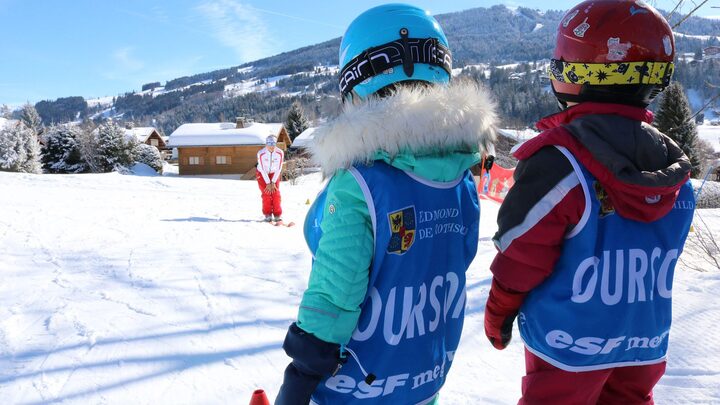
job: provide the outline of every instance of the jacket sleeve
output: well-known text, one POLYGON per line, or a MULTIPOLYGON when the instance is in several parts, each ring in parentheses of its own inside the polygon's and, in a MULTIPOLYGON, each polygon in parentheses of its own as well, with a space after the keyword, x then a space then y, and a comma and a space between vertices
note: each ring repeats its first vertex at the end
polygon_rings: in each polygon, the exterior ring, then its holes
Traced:
POLYGON ((297 326, 326 342, 347 344, 357 324, 360 314, 360 306, 364 301, 368 286, 370 265, 372 260, 374 244, 372 224, 367 204, 359 185, 351 173, 345 170, 341 170, 333 176, 328 186, 323 218, 320 225, 322 232, 310 275, 308 287, 303 296, 299 310, 297 326))
POLYGON ((340 355, 341 347, 337 344, 325 342, 306 332, 293 323, 289 328, 283 346, 287 355, 293 359, 284 372, 283 381, 276 398, 275 405, 306 405, 310 402, 312 394, 315 390, 323 377, 337 373, 345 360, 340 355))
POLYGON ((264 152, 267 149, 261 149, 257 154, 257 171, 259 171, 265 182, 265 184, 269 184, 270 182, 267 171, 267 168, 264 167, 262 160, 262 156, 264 152))
POLYGON ((585 207, 585 197, 579 178, 568 159, 554 147, 544 147, 528 159, 520 162, 515 172, 515 183, 508 193, 498 213, 498 230, 493 239, 498 252, 490 267, 495 279, 505 290, 520 293, 529 292, 551 274, 556 263, 560 256, 565 236, 579 222, 585 207))
POLYGON ((284 156, 284 152, 279 149, 275 149, 279 152, 278 155, 280 156, 279 167, 278 165, 278 170, 275 171, 272 179, 272 183, 277 183, 277 182, 281 176, 281 173, 283 168, 284 156))

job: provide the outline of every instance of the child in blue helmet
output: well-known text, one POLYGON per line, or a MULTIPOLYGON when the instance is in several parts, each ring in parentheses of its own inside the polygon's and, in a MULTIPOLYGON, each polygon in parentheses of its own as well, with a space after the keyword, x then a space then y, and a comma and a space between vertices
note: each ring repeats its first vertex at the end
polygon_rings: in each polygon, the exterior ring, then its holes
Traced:
POLYGON ((345 33, 340 48, 340 89, 345 102, 341 115, 317 132, 312 151, 329 181, 309 211, 305 224, 305 236, 313 255, 312 272, 300 306, 297 322, 290 326, 283 347, 292 360, 286 371, 276 404, 430 403, 435 400, 452 364, 462 330, 465 302, 465 273, 477 250, 479 210, 476 187, 470 171, 494 139, 495 111, 487 93, 475 85, 451 83, 451 55, 444 33, 435 19, 426 11, 410 5, 390 4, 369 9, 354 20, 345 33))

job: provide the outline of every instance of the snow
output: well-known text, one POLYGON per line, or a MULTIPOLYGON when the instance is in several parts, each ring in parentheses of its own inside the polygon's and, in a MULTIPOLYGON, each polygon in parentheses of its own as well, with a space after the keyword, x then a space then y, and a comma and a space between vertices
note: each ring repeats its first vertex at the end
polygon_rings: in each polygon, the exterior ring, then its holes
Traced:
POLYGON ((236 128, 236 123, 192 123, 181 125, 169 136, 168 147, 197 146, 247 145, 264 145, 266 137, 271 134, 277 136, 280 132, 282 124, 278 123, 253 123, 249 126, 244 128, 236 128))
MULTIPOLYGON (((336 65, 317 65, 313 71, 299 72, 292 74, 282 75, 264 78, 255 77, 235 83, 229 84, 224 87, 224 98, 230 98, 244 95, 255 92, 262 92, 276 89, 279 81, 292 77, 302 75, 314 76, 323 75, 337 75, 340 68, 336 65)), ((290 97, 303 94, 303 92, 285 93, 284 96, 290 97)), ((250 68, 239 69, 239 73, 251 72, 254 69, 250 68)), ((312 94, 312 92, 304 92, 307 94, 312 94)))
POLYGON ((720 36, 699 35, 693 35, 685 34, 678 32, 674 32, 674 35, 678 37, 682 37, 689 38, 698 39, 702 41, 707 41, 713 38, 720 40, 720 36))
POLYGON ((513 139, 517 141, 522 142, 534 137, 540 133, 530 128, 526 128, 521 130, 513 129, 503 129, 501 128, 497 131, 506 137, 513 139))
POLYGON ((138 143, 145 143, 152 133, 157 130, 153 127, 134 127, 136 128, 127 129, 125 130, 126 136, 137 139, 138 143))
POLYGON ((5 119, 7 118, 0 117, 0 130, 11 127, 13 125, 18 125, 16 124, 20 121, 19 120, 5 119))
POLYGON ((108 97, 104 97, 89 99, 87 99, 86 102, 89 108, 97 107, 99 106, 106 107, 110 107, 112 106, 114 97, 112 96, 106 96, 108 97))
POLYGON ((148 165, 144 163, 137 162, 133 166, 129 168, 130 174, 138 176, 146 176, 151 177, 158 176, 158 174, 153 168, 148 165))
POLYGON ((295 138, 292 143, 291 148, 305 148, 309 146, 312 142, 314 138, 314 133, 317 128, 315 127, 309 127, 295 138))
POLYGON ((461 68, 453 68, 452 73, 453 76, 457 76, 467 70, 478 70, 483 71, 486 79, 489 78, 490 74, 489 65, 487 64, 473 64, 471 65, 467 65, 461 68))
POLYGON ((535 27, 533 28, 532 32, 535 32, 543 28, 544 25, 540 23, 536 23, 535 27))
POLYGON ((713 147, 716 152, 720 152, 720 125, 712 125, 705 124, 697 126, 698 133, 698 137, 706 141, 713 147))
POLYGON ((293 75, 283 75, 262 79, 254 78, 224 86, 224 98, 230 98, 240 96, 251 93, 268 91, 276 88, 278 81, 291 77, 293 75))
MULTIPOLYGON (((309 274, 311 256, 302 237, 302 224, 308 205, 322 186, 319 173, 299 178, 298 184, 282 183, 284 217, 299 224, 292 228, 277 228, 261 222, 260 197, 256 182, 167 176, 124 176, 116 173, 77 175, 31 175, 0 172, 0 379, 0 397, 3 403, 125 404, 130 403, 248 403, 253 389, 262 388, 274 399, 288 361, 281 347, 288 324, 293 321, 309 274)), ((704 265, 703 272, 687 269, 700 258, 687 250, 673 284, 675 299, 668 369, 655 391, 658 404, 720 403, 720 271, 704 265)), ((498 204, 483 200, 479 252, 468 273, 468 305, 462 341, 442 395, 442 404, 505 404, 517 402, 524 370, 523 347, 515 330, 515 339, 505 351, 495 351, 483 334, 483 313, 491 278, 488 268, 496 252, 491 241, 498 204)), ((720 229, 720 210, 702 210, 702 216, 711 229, 720 229)))

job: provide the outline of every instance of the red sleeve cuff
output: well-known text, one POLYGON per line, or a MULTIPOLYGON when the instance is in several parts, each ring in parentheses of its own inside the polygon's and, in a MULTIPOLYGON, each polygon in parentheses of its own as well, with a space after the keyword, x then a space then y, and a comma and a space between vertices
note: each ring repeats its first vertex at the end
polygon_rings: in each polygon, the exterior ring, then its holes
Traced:
POLYGON ((486 310, 494 316, 505 317, 517 313, 527 294, 526 292, 519 292, 511 290, 505 287, 493 277, 493 279, 486 310))

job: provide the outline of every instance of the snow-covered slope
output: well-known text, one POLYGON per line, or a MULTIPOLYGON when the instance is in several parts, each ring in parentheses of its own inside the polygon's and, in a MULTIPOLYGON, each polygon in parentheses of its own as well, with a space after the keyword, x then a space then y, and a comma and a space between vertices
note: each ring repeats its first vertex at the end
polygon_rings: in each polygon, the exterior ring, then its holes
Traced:
POLYGON ((697 126, 698 132, 698 136, 702 139, 708 142, 713 148, 716 152, 720 152, 720 125, 709 125, 706 124, 697 126))
MULTIPOLYGON (((124 176, 117 174, 89 175, 26 175, 0 172, 0 402, 13 404, 66 403, 78 404, 247 403, 254 388, 262 387, 274 398, 288 360, 280 347, 288 324, 292 321, 309 273, 311 259, 302 237, 302 222, 308 205, 322 185, 317 175, 304 176, 297 185, 282 183, 285 218, 299 222, 295 228, 273 227, 261 221, 259 192, 255 182, 197 178, 124 176)), ((675 306, 668 371, 656 390, 658 404, 720 403, 720 271, 703 272, 679 269, 674 286, 675 306)), ((483 333, 482 318, 490 280, 488 267, 495 253, 490 239, 495 230, 496 203, 483 201, 480 250, 469 272, 467 317, 462 342, 442 395, 442 404, 507 404, 517 402, 524 367, 522 343, 517 338, 506 351, 492 350, 483 333)), ((704 211, 713 229, 720 227, 720 211, 704 211)))

